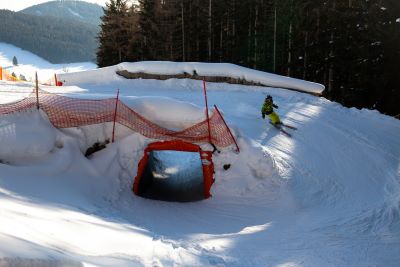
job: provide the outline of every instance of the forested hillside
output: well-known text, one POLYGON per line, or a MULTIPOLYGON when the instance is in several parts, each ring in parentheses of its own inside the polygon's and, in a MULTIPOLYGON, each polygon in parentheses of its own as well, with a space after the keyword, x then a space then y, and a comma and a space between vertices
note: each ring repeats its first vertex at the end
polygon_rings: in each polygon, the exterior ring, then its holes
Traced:
POLYGON ((100 18, 103 14, 103 10, 101 6, 96 4, 89 3, 81 1, 52 1, 32 6, 21 11, 21 13, 39 16, 53 16, 59 18, 63 18, 70 19, 87 23, 92 24, 98 26, 100 23, 100 18))
POLYGON ((46 16, 37 16, 14 12, 6 10, 0 10, 0 19, 1 23, 0 32, 0 42, 9 43, 36 54, 52 63, 66 63, 88 61, 95 61, 95 54, 98 44, 96 36, 100 27, 69 19, 65 19, 46 16))
POLYGON ((397 64, 400 60, 400 4, 392 0, 297 0, 246 0, 242 1, 234 0, 140 0, 136 2, 121 0, 112 0, 107 3, 105 14, 102 18, 102 29, 99 36, 100 48, 97 54, 97 62, 101 67, 125 61, 150 60, 229 62, 253 68, 322 83, 326 85, 325 96, 348 106, 375 108, 385 113, 395 115, 400 113, 400 92, 398 88, 400 77, 397 73, 397 64))

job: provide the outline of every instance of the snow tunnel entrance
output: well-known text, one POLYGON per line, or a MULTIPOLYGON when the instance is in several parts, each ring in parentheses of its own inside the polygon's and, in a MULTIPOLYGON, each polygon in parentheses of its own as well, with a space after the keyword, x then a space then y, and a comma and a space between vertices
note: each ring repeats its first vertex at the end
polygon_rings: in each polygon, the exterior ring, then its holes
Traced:
POLYGON ((138 166, 138 173, 134 180, 133 191, 138 195, 147 198, 167 201, 184 202, 198 201, 211 196, 209 191, 214 180, 213 176, 214 170, 212 159, 212 153, 208 151, 202 151, 199 146, 181 141, 169 141, 167 142, 158 142, 150 144, 146 149, 143 157, 138 166))

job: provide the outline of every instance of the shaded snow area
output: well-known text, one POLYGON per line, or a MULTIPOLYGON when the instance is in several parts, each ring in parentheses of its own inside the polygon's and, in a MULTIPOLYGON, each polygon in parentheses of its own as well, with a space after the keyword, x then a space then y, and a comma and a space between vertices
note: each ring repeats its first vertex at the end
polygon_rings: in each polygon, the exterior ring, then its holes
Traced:
MULTIPOLYGON (((209 199, 182 203, 153 200, 134 195, 131 189, 144 148, 153 141, 118 125, 116 141, 88 157, 84 156, 86 149, 96 142, 104 142, 111 137, 112 123, 59 130, 52 126, 43 112, 35 110, 0 117, 0 266, 257 266, 398 266, 400 259, 400 126, 399 120, 369 110, 348 109, 322 98, 287 90, 219 83, 208 83, 209 104, 217 104, 237 138, 241 151, 240 155, 229 149, 213 154, 216 180, 211 190, 213 196, 209 199), (287 129, 294 137, 288 138, 261 118, 260 109, 267 94, 271 94, 279 107, 277 111, 285 123, 295 126, 298 130, 287 129)), ((112 77, 106 82, 88 82, 97 71, 89 71, 81 82, 77 79, 71 87, 43 87, 43 89, 73 97, 96 99, 114 97, 119 88, 121 100, 147 118, 167 128, 182 129, 204 119, 204 101, 202 82, 188 79, 160 81, 154 80, 126 80, 112 77)), ((26 95, 27 84, 0 82, 0 96, 1 102, 14 101, 26 95)), ((195 164, 191 159, 165 154, 158 175, 173 172, 172 167, 186 168, 195 164)))
POLYGON ((167 201, 184 202, 196 201, 204 199, 204 180, 200 155, 198 152, 163 151, 152 151, 149 156, 149 161, 144 171, 139 188, 139 195, 147 198, 163 200, 167 201))

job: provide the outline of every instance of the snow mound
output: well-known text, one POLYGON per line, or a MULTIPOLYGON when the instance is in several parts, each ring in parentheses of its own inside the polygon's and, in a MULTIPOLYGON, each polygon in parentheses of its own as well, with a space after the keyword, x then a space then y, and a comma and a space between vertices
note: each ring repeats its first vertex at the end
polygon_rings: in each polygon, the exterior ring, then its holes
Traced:
POLYGON ((25 163, 38 158, 46 156, 54 147, 56 142, 56 131, 47 119, 45 114, 36 110, 29 111, 31 112, 13 114, 2 116, 0 122, 0 160, 4 162, 17 164, 18 163, 25 163))
POLYGON ((205 120, 205 110, 191 103, 180 101, 166 97, 131 97, 129 100, 129 105, 135 108, 134 110, 149 120, 158 125, 165 128, 176 131, 183 130, 195 124, 205 120))
POLYGON ((151 61, 143 61, 145 62, 121 63, 117 65, 87 72, 60 74, 59 77, 65 84, 69 85, 91 83, 108 83, 111 81, 121 79, 115 72, 125 70, 132 73, 141 73, 165 75, 175 75, 187 73, 192 75, 207 76, 218 76, 239 79, 243 79, 261 84, 265 86, 283 88, 293 89, 310 93, 321 94, 325 87, 320 84, 265 72, 255 70, 228 63, 209 63, 187 62, 151 61))

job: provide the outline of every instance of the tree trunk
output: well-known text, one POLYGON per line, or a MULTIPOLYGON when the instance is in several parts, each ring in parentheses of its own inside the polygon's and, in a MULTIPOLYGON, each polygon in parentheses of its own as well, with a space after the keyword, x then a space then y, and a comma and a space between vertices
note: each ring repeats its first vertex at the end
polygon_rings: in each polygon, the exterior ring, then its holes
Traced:
MULTIPOLYGON (((196 55, 197 61, 199 61, 201 60, 200 53, 200 37, 199 32, 197 29, 196 36, 196 55)), ((197 20, 196 25, 198 25, 200 19, 200 15, 199 11, 200 9, 199 4, 199 0, 197 0, 196 3, 196 18, 197 20)))
POLYGON ((273 72, 276 72, 276 55, 277 35, 277 13, 276 4, 275 2, 274 11, 274 37, 273 54, 273 72))
POLYGON ((333 63, 332 61, 334 56, 333 46, 334 34, 332 29, 331 34, 331 40, 330 38, 331 46, 329 55, 330 61, 329 65, 328 84, 328 92, 331 93, 333 89, 334 70, 333 63))
POLYGON ((185 54, 185 32, 184 15, 184 9, 183 0, 181 2, 181 17, 182 21, 181 25, 182 31, 182 61, 184 62, 186 61, 185 54))
POLYGON ((308 32, 305 33, 304 47, 304 51, 303 66, 303 78, 305 81, 307 74, 307 66, 308 62, 307 64, 308 56, 307 52, 308 46, 308 32))
POLYGON ((292 55, 292 51, 293 31, 293 0, 291 0, 290 7, 290 21, 289 25, 288 44, 288 60, 287 65, 288 63, 287 76, 291 76, 292 55))
POLYGON ((212 0, 209 0, 209 4, 208 19, 208 59, 211 63, 212 57, 212 0))
POLYGON ((290 21, 289 30, 288 39, 289 37, 288 44, 288 60, 287 65, 288 63, 287 76, 291 77, 291 73, 292 55, 292 21, 290 21))
POLYGON ((219 54, 220 52, 219 62, 222 62, 223 56, 223 50, 224 52, 223 45, 223 20, 221 17, 220 37, 220 49, 219 54))
POLYGON ((253 68, 256 69, 257 69, 257 48, 258 50, 257 43, 257 35, 258 17, 258 4, 256 0, 255 7, 255 12, 254 29, 254 59, 253 68))

